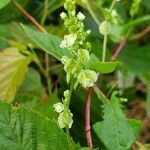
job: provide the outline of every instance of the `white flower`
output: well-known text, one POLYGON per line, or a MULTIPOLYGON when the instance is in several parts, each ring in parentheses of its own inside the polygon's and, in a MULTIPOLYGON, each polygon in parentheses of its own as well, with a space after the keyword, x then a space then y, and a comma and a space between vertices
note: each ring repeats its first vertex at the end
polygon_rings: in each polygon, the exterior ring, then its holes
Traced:
POLYGON ((99 27, 99 29, 100 33, 104 35, 108 35, 110 33, 111 29, 111 24, 106 20, 104 21, 103 21, 99 27))
POLYGON ((83 21, 85 18, 84 13, 83 15, 80 11, 77 15, 78 20, 83 21))
POLYGON ((115 9, 113 9, 111 14, 113 17, 117 17, 118 15, 115 9))
POLYGON ((77 78, 79 83, 81 83, 84 88, 93 86, 94 84, 94 82, 96 82, 98 78, 98 74, 94 71, 90 70, 82 70, 79 74, 77 78))
POLYGON ((71 128, 71 127, 73 123, 73 118, 72 120, 73 114, 69 111, 71 110, 64 110, 63 112, 59 114, 58 121, 59 127, 61 128, 65 128, 66 127, 71 128))
POLYGON ((65 19, 67 17, 66 13, 62 12, 60 15, 61 19, 65 19))
POLYGON ((87 31, 88 36, 91 32, 91 30, 87 30, 87 31))
POLYGON ((54 107, 56 112, 61 113, 64 109, 64 105, 60 102, 57 103, 52 106, 54 107))
POLYGON ((63 48, 69 48, 73 46, 77 38, 77 35, 75 34, 68 34, 70 35, 65 35, 64 38, 65 39, 61 42, 60 47, 63 48))

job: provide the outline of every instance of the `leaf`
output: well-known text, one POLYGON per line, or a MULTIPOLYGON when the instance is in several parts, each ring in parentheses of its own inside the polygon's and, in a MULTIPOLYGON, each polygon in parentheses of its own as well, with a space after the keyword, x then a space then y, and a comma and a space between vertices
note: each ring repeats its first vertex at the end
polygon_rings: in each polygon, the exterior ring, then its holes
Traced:
POLYGON ((104 104, 104 109, 103 107, 104 114, 103 121, 97 123, 93 125, 95 131, 98 136, 103 142, 108 150, 128 150, 134 142, 135 141, 140 129, 140 122, 138 121, 130 120, 130 121, 125 117, 120 108, 118 100, 115 96, 116 93, 113 93, 111 99, 111 100, 104 104))
POLYGON ((137 12, 138 12, 139 8, 139 6, 142 0, 133 0, 132 6, 130 10, 130 13, 131 17, 134 17, 137 12))
POLYGON ((46 34, 41 32, 39 32, 26 26, 22 25, 23 28, 25 32, 31 40, 37 44, 37 46, 38 46, 44 50, 46 52, 54 57, 59 60, 65 55, 66 56, 71 57, 71 52, 67 49, 63 49, 59 47, 60 43, 61 43, 61 39, 58 37, 50 34, 46 34))
POLYGON ((12 102, 14 99, 16 93, 22 81, 23 80, 28 68, 28 64, 29 64, 31 60, 30 56, 25 56, 19 53, 17 49, 13 48, 8 48, 10 49, 6 49, 1 52, 0 53, 0 99, 3 100, 10 102, 12 102))
POLYGON ((118 62, 103 62, 99 61, 97 57, 96 56, 92 54, 91 57, 91 58, 88 63, 86 67, 102 74, 110 73, 114 71, 116 68, 118 64, 118 62))
POLYGON ((7 5, 10 1, 11 0, 0 0, 0 9, 1 9, 7 5))
POLYGON ((40 75, 35 69, 31 68, 30 67, 25 77, 21 86, 16 95, 15 100, 15 101, 19 103, 23 103, 25 106, 29 106, 31 108, 35 106, 38 102, 40 102, 41 97, 42 93, 42 87, 41 82, 40 75))
MULTIPOLYGON (((0 140, 1 150, 53 150, 60 150, 58 149, 64 150, 68 149, 68 142, 67 137, 63 131, 59 128, 55 122, 49 120, 44 116, 32 111, 27 109, 23 107, 14 107, 9 104, 1 102, 0 103, 0 140)), ((77 147, 77 145, 75 145, 72 141, 72 149, 77 147)))
POLYGON ((147 68, 150 68, 150 50, 149 52, 150 47, 148 46, 144 47, 128 46, 122 51, 122 52, 120 56, 119 55, 119 60, 123 62, 123 64, 125 67, 126 68, 130 71, 136 74, 143 74, 150 73, 150 70, 147 68))
POLYGON ((115 70, 117 65, 118 65, 118 62, 97 62, 93 63, 90 67, 92 69, 102 74, 110 73, 114 71, 115 70))

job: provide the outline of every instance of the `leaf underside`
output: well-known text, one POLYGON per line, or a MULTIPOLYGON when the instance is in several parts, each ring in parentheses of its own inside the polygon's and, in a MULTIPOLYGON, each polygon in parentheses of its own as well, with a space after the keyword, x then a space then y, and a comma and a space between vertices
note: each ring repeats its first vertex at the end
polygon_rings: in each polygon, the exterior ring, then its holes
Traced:
POLYGON ((28 69, 28 64, 30 63, 31 59, 30 57, 26 56, 23 55, 19 53, 17 49, 13 48, 3 50, 0 54, 0 99, 2 100, 9 101, 9 102, 13 101, 16 93, 28 69))

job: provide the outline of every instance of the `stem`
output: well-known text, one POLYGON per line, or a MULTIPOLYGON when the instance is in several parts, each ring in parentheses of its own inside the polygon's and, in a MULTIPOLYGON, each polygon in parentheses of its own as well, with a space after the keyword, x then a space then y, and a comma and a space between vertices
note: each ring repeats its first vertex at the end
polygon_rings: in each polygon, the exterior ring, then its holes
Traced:
POLYGON ((150 26, 149 26, 142 31, 138 33, 132 38, 130 39, 133 40, 139 39, 143 37, 148 33, 150 32, 150 26))
POLYGON ((108 102, 109 101, 106 97, 105 95, 100 89, 97 85, 94 85, 94 90, 96 93, 99 99, 104 103, 108 102))
POLYGON ((46 78, 48 89, 49 96, 51 93, 51 89, 52 89, 51 85, 51 81, 49 77, 50 68, 49 67, 49 57, 47 53, 45 53, 45 66, 46 78))
POLYGON ((114 51, 111 57, 111 59, 112 61, 116 59, 120 53, 122 49, 123 49, 126 44, 128 39, 127 40, 127 36, 118 46, 114 51))
POLYGON ((90 150, 91 149, 93 148, 92 138, 91 133, 90 118, 90 110, 91 100, 93 89, 91 86, 89 89, 88 87, 87 99, 86 97, 85 111, 85 130, 86 136, 87 144, 90 150))
POLYGON ((34 19, 20 4, 15 1, 17 0, 11 0, 14 5, 21 11, 19 12, 23 12, 21 13, 28 18, 41 32, 46 33, 48 32, 34 19))
POLYGON ((94 5, 92 0, 84 0, 85 5, 86 5, 88 10, 93 18, 97 24, 98 25, 100 25, 102 19, 96 14, 96 10, 93 10, 96 8, 92 5, 94 5))
MULTIPOLYGON (((20 4, 15 1, 17 0, 11 0, 14 5, 21 11, 19 12, 23 12, 21 13, 28 18, 31 22, 32 23, 33 23, 41 32, 46 33, 48 32, 35 20, 36 19, 32 17, 20 4)), ((49 95, 51 92, 51 81, 49 77, 49 59, 48 54, 45 54, 45 65, 46 63, 45 68, 46 66, 45 72, 42 66, 38 64, 38 65, 40 68, 42 72, 45 77, 47 82, 48 89, 49 95)))
POLYGON ((46 18, 48 14, 48 0, 45 0, 44 2, 44 6, 43 15, 41 21, 41 25, 44 25, 45 23, 46 18))
POLYGON ((67 141, 68 139, 69 150, 73 149, 71 148, 72 146, 72 140, 71 140, 69 128, 66 127, 67 141))
POLYGON ((113 0, 113 1, 110 7, 109 12, 111 13, 116 3, 116 0, 113 0))
POLYGON ((102 62, 105 62, 106 52, 107 40, 107 34, 105 34, 104 37, 103 45, 102 58, 102 62))

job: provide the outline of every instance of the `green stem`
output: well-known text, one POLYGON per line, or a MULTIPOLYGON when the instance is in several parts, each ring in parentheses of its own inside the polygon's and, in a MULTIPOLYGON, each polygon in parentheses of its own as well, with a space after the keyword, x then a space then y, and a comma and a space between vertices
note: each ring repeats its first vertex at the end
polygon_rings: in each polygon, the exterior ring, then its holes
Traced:
POLYGON ((48 14, 48 0, 45 0, 44 2, 44 6, 43 15, 41 19, 41 25, 43 26, 45 23, 46 18, 48 14))
POLYGON ((97 9, 93 6, 93 1, 89 0, 84 0, 84 2, 88 10, 97 24, 100 25, 102 19, 99 18, 96 12, 97 11, 93 9, 97 9))
POLYGON ((68 150, 71 150, 72 148, 72 141, 70 136, 70 132, 68 127, 66 127, 66 132, 68 143, 68 150))
POLYGON ((107 41, 107 34, 105 34, 104 37, 103 45, 102 58, 102 62, 105 62, 106 55, 106 51, 107 41))
POLYGON ((110 7, 109 12, 111 13, 116 3, 116 0, 113 0, 113 1, 110 7))
POLYGON ((131 28, 129 27, 133 27, 146 21, 149 21, 150 19, 150 15, 146 15, 148 16, 143 16, 145 17, 138 18, 127 23, 124 27, 126 29, 131 28))
POLYGON ((100 100, 104 103, 110 102, 109 101, 106 97, 105 95, 100 89, 97 85, 93 85, 95 86, 93 87, 95 92, 96 92, 97 95, 100 100))

